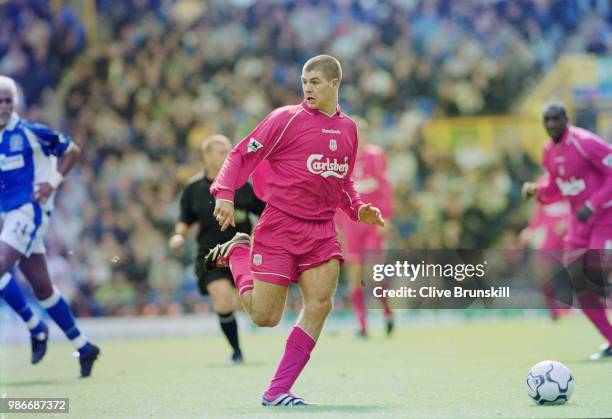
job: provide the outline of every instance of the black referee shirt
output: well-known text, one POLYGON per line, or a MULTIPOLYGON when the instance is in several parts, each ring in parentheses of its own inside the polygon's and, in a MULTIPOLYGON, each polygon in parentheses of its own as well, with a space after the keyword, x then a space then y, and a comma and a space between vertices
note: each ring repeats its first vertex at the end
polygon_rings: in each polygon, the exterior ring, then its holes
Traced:
POLYGON ((212 183, 204 174, 200 174, 187 184, 181 197, 180 205, 181 209, 180 216, 180 221, 188 225, 199 222, 199 230, 197 235, 198 249, 198 258, 206 255, 211 248, 232 238, 236 232, 242 232, 250 234, 252 230, 252 225, 247 214, 252 213, 259 216, 264 211, 265 203, 257 198, 249 182, 236 191, 234 202, 236 227, 229 226, 225 231, 221 231, 218 223, 213 215, 215 204, 215 199, 211 194, 209 190, 212 183))

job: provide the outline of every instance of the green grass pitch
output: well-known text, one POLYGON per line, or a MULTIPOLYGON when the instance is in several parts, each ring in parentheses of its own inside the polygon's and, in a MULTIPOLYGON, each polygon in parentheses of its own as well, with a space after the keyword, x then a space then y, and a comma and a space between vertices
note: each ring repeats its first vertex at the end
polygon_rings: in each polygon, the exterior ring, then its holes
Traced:
POLYGON ((357 340, 350 332, 324 333, 309 363, 293 389, 297 394, 320 405, 295 408, 266 408, 259 406, 259 401, 283 349, 285 333, 250 333, 242 337, 247 363, 242 366, 230 366, 227 362, 229 351, 221 336, 131 340, 108 340, 99 342, 103 353, 91 379, 76 380, 77 364, 67 343, 52 342, 45 361, 34 367, 29 365, 29 348, 22 345, 6 345, 0 352, 0 393, 10 397, 70 397, 70 415, 28 415, 23 417, 73 417, 84 418, 155 417, 159 418, 216 417, 320 417, 337 418, 348 417, 389 418, 412 417, 511 418, 522 417, 612 417, 612 361, 588 362, 587 357, 602 341, 590 324, 580 315, 554 324, 543 318, 530 319, 476 320, 455 324, 401 328, 388 340, 375 330, 368 341, 357 340), (565 363, 573 372, 577 384, 571 401, 563 406, 537 406, 525 395, 524 382, 528 370, 535 362, 552 358, 565 363))

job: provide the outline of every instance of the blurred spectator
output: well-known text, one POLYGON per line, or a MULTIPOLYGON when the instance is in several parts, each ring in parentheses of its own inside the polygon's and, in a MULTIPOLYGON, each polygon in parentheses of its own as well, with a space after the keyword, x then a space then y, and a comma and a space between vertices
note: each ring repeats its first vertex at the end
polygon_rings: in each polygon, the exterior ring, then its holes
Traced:
POLYGON ((30 106, 38 104, 45 90, 56 85, 65 69, 69 67, 74 57, 85 48, 85 29, 72 9, 63 9, 57 14, 51 13, 49 1, 43 0, 32 1, 20 0, 10 0, 0 4, 0 67, 0 73, 14 78, 28 94, 26 96, 30 106))

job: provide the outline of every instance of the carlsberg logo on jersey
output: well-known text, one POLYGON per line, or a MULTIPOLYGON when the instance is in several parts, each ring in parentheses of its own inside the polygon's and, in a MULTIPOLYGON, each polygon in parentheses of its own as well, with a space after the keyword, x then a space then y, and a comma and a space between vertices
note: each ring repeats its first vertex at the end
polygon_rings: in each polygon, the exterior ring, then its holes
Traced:
POLYGON ((330 176, 336 177, 341 179, 345 177, 349 170, 348 157, 345 156, 344 163, 339 163, 335 157, 332 161, 329 157, 323 160, 323 154, 313 154, 308 157, 307 164, 307 168, 311 173, 318 174, 326 178, 330 176))
POLYGON ((576 196, 586 189, 585 181, 582 179, 577 179, 573 176, 570 180, 566 181, 559 178, 556 178, 557 185, 563 196, 576 196))

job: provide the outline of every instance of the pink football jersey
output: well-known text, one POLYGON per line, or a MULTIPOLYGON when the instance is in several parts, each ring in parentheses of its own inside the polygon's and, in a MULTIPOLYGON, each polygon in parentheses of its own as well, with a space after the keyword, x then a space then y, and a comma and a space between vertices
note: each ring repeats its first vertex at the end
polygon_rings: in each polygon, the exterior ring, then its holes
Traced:
POLYGON ((268 204, 284 212, 305 220, 331 220, 339 206, 352 220, 358 220, 358 209, 364 204, 355 189, 351 176, 356 156, 358 138, 356 123, 338 108, 332 116, 311 108, 304 102, 298 105, 281 107, 271 113, 244 139, 232 149, 211 189, 211 193, 218 199, 233 200, 235 190, 242 186, 252 174, 255 193, 268 204))

